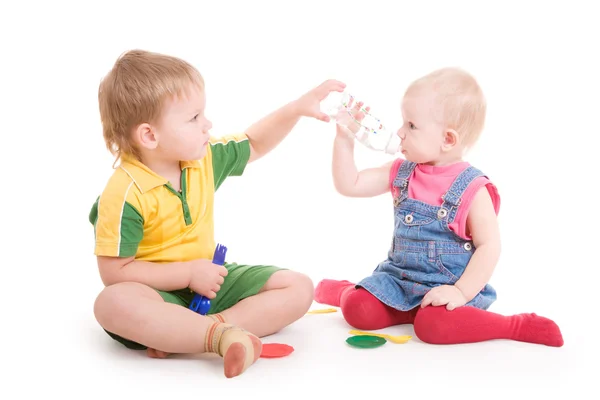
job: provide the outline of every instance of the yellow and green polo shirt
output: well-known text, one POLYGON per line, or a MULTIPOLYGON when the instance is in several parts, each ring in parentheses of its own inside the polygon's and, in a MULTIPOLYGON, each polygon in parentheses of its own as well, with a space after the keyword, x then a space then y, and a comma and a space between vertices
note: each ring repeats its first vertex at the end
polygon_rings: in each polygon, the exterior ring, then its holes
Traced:
POLYGON ((214 193, 228 176, 241 176, 250 157, 250 146, 248 138, 243 134, 210 139, 206 156, 200 160, 191 162, 181 162, 181 193, 174 190, 168 181, 131 157, 124 158, 116 169, 90 211, 89 220, 94 226, 95 240, 94 254, 98 256, 129 257, 134 255, 136 259, 158 263, 165 263, 203 258, 212 259, 215 247, 213 211, 214 193))

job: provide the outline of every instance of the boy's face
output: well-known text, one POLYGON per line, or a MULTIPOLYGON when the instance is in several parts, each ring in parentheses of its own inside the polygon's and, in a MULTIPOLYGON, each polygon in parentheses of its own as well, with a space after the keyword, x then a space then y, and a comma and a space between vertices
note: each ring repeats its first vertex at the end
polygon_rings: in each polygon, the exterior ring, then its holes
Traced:
POLYGON ((186 161, 199 160, 205 156, 210 135, 208 131, 212 128, 212 124, 204 114, 206 100, 204 91, 196 87, 190 87, 189 91, 185 94, 172 99, 166 103, 160 120, 156 128, 158 143, 156 150, 160 151, 161 157, 179 161, 186 161))
POLYGON ((408 95, 403 99, 402 110, 402 114, 404 122, 403 126, 398 130, 398 134, 401 140, 401 151, 407 160, 418 163, 428 164, 434 164, 438 162, 441 156, 446 134, 445 127, 437 122, 434 117, 435 107, 433 92, 422 90, 418 92, 408 95))

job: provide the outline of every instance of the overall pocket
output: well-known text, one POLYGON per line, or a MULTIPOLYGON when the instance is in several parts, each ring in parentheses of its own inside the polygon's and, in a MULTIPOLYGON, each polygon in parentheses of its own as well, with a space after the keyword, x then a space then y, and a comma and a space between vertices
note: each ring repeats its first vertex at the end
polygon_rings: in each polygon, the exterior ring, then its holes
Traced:
POLYGON ((442 273, 450 278, 452 284, 456 282, 461 277, 469 262, 472 256, 472 252, 463 252, 465 253, 447 254, 440 254, 437 256, 436 263, 442 273))
POLYGON ((434 218, 417 213, 405 210, 401 210, 396 213, 396 218, 397 220, 395 233, 396 237, 402 237, 408 239, 420 239, 420 232, 421 228, 436 221, 434 218))

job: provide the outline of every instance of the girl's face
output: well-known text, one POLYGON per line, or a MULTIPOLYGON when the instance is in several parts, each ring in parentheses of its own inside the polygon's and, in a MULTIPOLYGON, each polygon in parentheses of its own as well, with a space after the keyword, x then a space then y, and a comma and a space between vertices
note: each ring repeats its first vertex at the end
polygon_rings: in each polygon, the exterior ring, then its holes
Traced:
POLYGON ((404 122, 403 126, 398 130, 398 134, 401 140, 401 151, 407 160, 418 163, 429 164, 438 164, 443 154, 442 150, 445 142, 445 127, 436 121, 434 117, 435 113, 434 93, 426 90, 422 90, 408 95, 403 99, 402 110, 402 114, 404 122))

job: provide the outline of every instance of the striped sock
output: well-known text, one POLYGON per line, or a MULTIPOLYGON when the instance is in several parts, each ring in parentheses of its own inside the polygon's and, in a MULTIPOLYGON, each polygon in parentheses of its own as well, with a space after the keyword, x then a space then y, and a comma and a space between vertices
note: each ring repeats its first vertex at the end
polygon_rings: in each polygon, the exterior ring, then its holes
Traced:
POLYGON ((212 319, 216 322, 226 323, 226 321, 224 317, 221 313, 216 313, 218 314, 214 314, 208 315, 206 316, 212 319))
POLYGON ((206 333, 205 340, 205 351, 215 353, 223 357, 224 353, 222 350, 227 350, 221 348, 221 341, 224 333, 232 329, 239 329, 232 325, 223 323, 218 321, 211 325, 206 333))
POLYGON ((206 333, 205 340, 205 351, 215 353, 224 358, 224 370, 226 377, 230 378, 239 375, 258 359, 261 353, 262 348, 262 344, 257 337, 242 329, 233 325, 221 322, 215 322, 209 326, 206 333))

